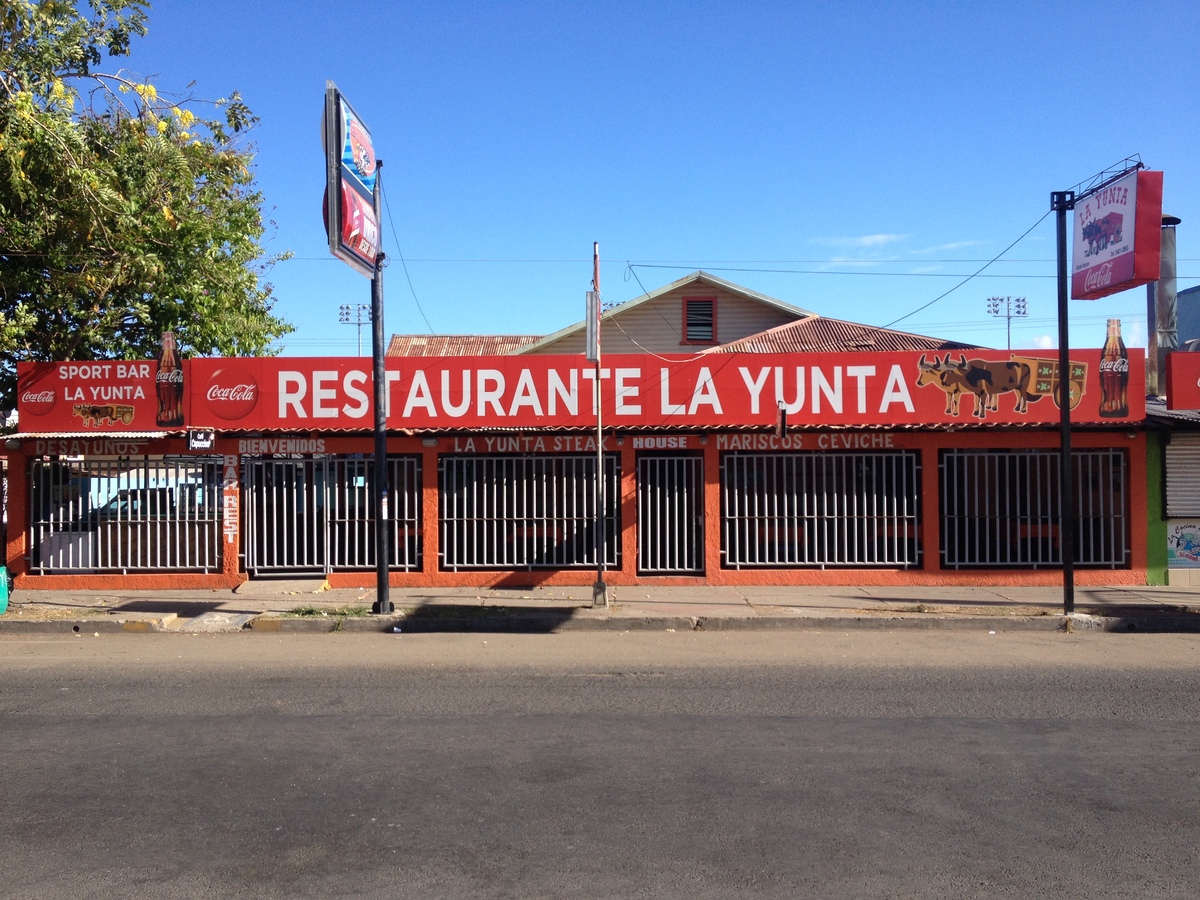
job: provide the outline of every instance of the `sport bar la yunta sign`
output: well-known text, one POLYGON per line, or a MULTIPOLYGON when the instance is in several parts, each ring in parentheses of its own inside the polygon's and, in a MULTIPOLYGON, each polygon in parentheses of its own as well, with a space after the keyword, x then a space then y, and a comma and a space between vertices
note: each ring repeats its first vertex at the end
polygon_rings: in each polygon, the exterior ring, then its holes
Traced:
MULTIPOLYGON (((780 404, 786 406, 788 426, 875 426, 1058 423, 1060 398, 1058 364, 1054 351, 977 351, 947 353, 727 354, 662 359, 645 355, 606 356, 599 388, 606 428, 627 429, 650 427, 707 428, 773 427, 780 404)), ((493 428, 587 428, 595 426, 596 368, 575 356, 387 358, 387 427, 397 430, 473 430, 493 428)), ((274 358, 193 359, 184 361, 185 427, 230 431, 370 431, 373 424, 371 370, 358 358, 274 358)), ((156 430, 154 367, 151 363, 104 361, 20 364, 18 394, 21 432, 76 433, 156 430)), ((1145 363, 1142 353, 1130 358, 1126 384, 1127 408, 1118 415, 1101 411, 1100 350, 1072 350, 1066 389, 1075 423, 1143 420, 1145 363)))

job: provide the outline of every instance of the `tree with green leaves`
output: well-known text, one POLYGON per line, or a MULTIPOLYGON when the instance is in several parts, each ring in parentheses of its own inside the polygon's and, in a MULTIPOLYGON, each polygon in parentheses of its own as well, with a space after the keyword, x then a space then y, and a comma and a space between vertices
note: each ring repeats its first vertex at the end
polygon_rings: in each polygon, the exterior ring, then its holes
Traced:
POLYGON ((88 0, 86 12, 72 0, 0 0, 0 408, 13 409, 17 361, 153 357, 163 331, 174 331, 181 351, 195 355, 270 355, 275 341, 294 328, 273 314, 274 297, 264 274, 281 256, 268 256, 263 247, 262 195, 256 190, 246 135, 257 120, 237 94, 212 102, 164 97, 154 85, 120 70, 100 71, 103 59, 128 56, 131 41, 147 32, 146 0, 88 0))

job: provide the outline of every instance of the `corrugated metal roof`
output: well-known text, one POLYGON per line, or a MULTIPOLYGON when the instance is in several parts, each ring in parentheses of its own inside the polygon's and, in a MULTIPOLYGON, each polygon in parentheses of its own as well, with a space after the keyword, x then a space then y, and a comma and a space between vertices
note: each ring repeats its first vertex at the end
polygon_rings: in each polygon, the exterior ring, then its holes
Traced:
POLYGON ((1147 418, 1154 423, 1184 430, 1200 428, 1200 410, 1176 409, 1167 409, 1165 398, 1147 396, 1146 401, 1147 418))
POLYGON ((541 335, 392 335, 386 356, 420 357, 425 356, 479 356, 511 354, 541 339, 541 335))
POLYGON ((808 352, 883 351, 927 351, 979 349, 979 345, 952 341, 818 316, 812 316, 796 322, 785 324, 731 343, 712 348, 707 353, 741 352, 762 353, 808 352))
POLYGON ((119 431, 61 432, 22 432, 3 436, 3 440, 68 439, 130 440, 144 440, 183 436, 187 434, 187 429, 175 431, 134 432, 119 431))

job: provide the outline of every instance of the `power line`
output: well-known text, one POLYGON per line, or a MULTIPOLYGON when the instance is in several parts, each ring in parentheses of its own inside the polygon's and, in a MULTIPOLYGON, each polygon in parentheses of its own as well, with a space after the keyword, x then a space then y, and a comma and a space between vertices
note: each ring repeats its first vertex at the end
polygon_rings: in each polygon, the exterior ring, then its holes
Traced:
MULTIPOLYGON (((868 271, 839 271, 827 269, 806 270, 796 269, 778 269, 710 266, 705 269, 710 272, 728 272, 774 274, 822 275, 835 276, 942 278, 962 278, 959 273, 868 271)), ((1032 274, 989 275, 982 277, 1012 279, 1054 279, 1056 275, 1052 273, 1044 275, 1032 274)), ((667 269, 691 268, 691 266, 683 266, 659 264, 629 263, 629 267, 667 269)), ((994 259, 967 278, 977 277, 994 259)), ((856 264, 843 261, 842 265, 856 264)), ((875 261, 864 261, 860 264, 875 261)))
POLYGON ((435 334, 434 330, 423 310, 414 288, 404 256, 399 246, 386 189, 381 189, 389 220, 389 224, 395 245, 411 292, 415 303, 430 333, 435 334))
POLYGON ((1028 235, 1053 211, 1048 209, 1030 228, 997 255, 993 260, 986 263, 977 271, 947 291, 927 303, 908 313, 881 327, 888 328, 933 305, 976 277, 985 269, 1028 235))
MULTIPOLYGON (((940 264, 974 264, 978 263, 1025 264, 1054 264, 1057 260, 1033 258, 1000 259, 901 257, 850 259, 843 257, 835 259, 745 260, 629 260, 627 264, 645 267, 687 269, 718 264, 755 266, 768 265, 860 265, 885 263, 940 264)), ((582 262, 591 262, 588 258, 517 258, 411 257, 410 262, 449 264, 467 263, 476 264, 562 264, 576 265, 582 262)), ((337 262, 332 256, 307 257, 294 255, 287 260, 326 261, 337 262)), ((1194 258, 1178 257, 1178 262, 1200 262, 1200 257, 1194 258)), ((738 271, 775 271, 753 268, 745 268, 738 271)), ((794 270, 779 270, 786 274, 794 270)))
MULTIPOLYGON (((713 266, 700 260, 685 265, 652 264, 628 261, 628 267, 692 270, 699 266, 710 272, 727 272, 861 277, 866 276, 912 278, 964 278, 960 273, 869 271, 856 271, 777 269, 743 267, 737 268, 713 266)), ((436 264, 562 264, 577 265, 588 260, 520 259, 461 259, 439 258, 406 258, 405 262, 436 264)), ((1056 278, 1055 274, 980 274, 983 268, 996 263, 1022 262, 1026 263, 1051 262, 1044 260, 1005 260, 993 259, 967 278, 1000 279, 1050 280, 1056 278)), ((294 256, 275 264, 280 265, 300 261, 325 263, 340 261, 332 257, 304 257, 294 256)), ((1178 274, 1177 281, 1200 281, 1200 275, 1178 274)), ((979 260, 943 260, 947 263, 982 262, 979 260)), ((912 262, 938 262, 926 260, 916 260, 912 262)))

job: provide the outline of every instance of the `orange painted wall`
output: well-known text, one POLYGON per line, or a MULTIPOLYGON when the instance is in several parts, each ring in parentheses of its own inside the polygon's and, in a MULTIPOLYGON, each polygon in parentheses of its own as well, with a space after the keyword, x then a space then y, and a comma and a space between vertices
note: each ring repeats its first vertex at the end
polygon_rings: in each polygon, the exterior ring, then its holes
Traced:
MULTIPOLYGON (((701 444, 697 435, 690 436, 690 450, 704 456, 705 575, 693 577, 641 577, 637 575, 637 504, 636 463, 639 452, 628 437, 616 449, 621 453, 621 567, 605 574, 608 584, 829 585, 1060 585, 1062 571, 997 569, 939 570, 938 451, 947 448, 1058 448, 1058 433, 1052 430, 996 429, 944 432, 893 432, 890 439, 894 448, 919 450, 923 469, 921 536, 924 555, 920 569, 850 568, 823 569, 727 570, 720 568, 720 444, 714 435, 701 444)), ((26 571, 27 539, 23 524, 29 521, 28 451, 9 452, 8 539, 6 558, 17 587, 32 589, 110 589, 117 587, 135 590, 232 587, 247 579, 239 567, 239 534, 224 545, 222 573, 182 573, 70 575, 32 575, 26 571)), ((392 437, 388 443, 389 453, 419 454, 422 459, 422 512, 423 562, 420 572, 392 572, 388 581, 397 587, 589 585, 595 580, 595 570, 442 573, 439 568, 438 455, 447 452, 462 452, 469 435, 441 436, 436 447, 424 447, 418 437, 392 437)), ((1083 586, 1145 584, 1147 563, 1146 476, 1146 442, 1142 432, 1108 431, 1072 431, 1074 448, 1122 448, 1129 453, 1129 514, 1132 563, 1127 569, 1076 569, 1075 582, 1083 586)), ((371 453, 370 436, 323 436, 315 434, 300 436, 320 441, 324 453, 371 453)), ((332 573, 327 580, 334 587, 373 586, 374 572, 332 573)), ((234 455, 244 448, 235 437, 220 437, 215 452, 234 455)), ((150 452, 183 453, 181 438, 155 443, 150 452)), ((804 451, 821 452, 821 433, 804 433, 804 451)), ((548 441, 563 435, 542 435, 548 441)))

